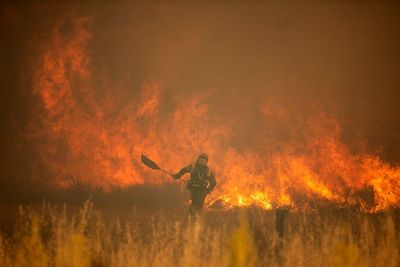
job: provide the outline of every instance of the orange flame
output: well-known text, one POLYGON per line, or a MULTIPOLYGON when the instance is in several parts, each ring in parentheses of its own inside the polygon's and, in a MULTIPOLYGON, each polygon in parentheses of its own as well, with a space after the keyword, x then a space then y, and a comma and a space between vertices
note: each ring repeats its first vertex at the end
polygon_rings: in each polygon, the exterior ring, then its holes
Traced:
POLYGON ((230 142, 233 135, 232 127, 234 120, 221 123, 217 116, 210 114, 206 101, 211 93, 196 95, 173 104, 173 108, 167 111, 163 110, 164 91, 159 83, 146 82, 139 91, 139 97, 127 95, 124 86, 112 86, 99 82, 91 70, 91 59, 88 53, 88 46, 91 40, 90 18, 78 18, 73 21, 73 34, 67 35, 62 32, 62 22, 54 27, 49 40, 43 44, 40 55, 40 64, 33 75, 33 93, 36 105, 35 115, 31 121, 31 137, 35 144, 39 157, 36 162, 44 165, 56 185, 67 186, 71 183, 70 176, 92 185, 107 188, 111 186, 124 186, 147 183, 159 184, 170 181, 145 169, 139 162, 140 154, 145 153, 164 166, 177 170, 187 164, 200 152, 207 151, 211 156, 211 164, 215 167, 218 183, 216 191, 209 198, 209 206, 221 205, 225 208, 254 205, 267 209, 279 206, 298 208, 310 208, 313 201, 338 205, 358 205, 366 211, 377 211, 400 205, 400 167, 387 164, 375 156, 364 153, 354 153, 340 141, 341 128, 334 118, 321 112, 293 122, 292 118, 296 115, 268 100, 259 113, 264 119, 256 135, 265 137, 257 138, 258 147, 250 146, 246 149, 234 147, 230 142), (293 131, 292 138, 276 140, 266 129, 274 127, 275 123, 283 125, 293 131))

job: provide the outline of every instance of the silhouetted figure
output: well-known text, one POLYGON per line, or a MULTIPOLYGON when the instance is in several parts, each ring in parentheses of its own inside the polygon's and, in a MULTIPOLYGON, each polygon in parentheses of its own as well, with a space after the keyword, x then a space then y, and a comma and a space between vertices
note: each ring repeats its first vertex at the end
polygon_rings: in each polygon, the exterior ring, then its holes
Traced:
POLYGON ((197 158, 196 162, 185 167, 180 170, 177 174, 173 175, 173 179, 179 179, 183 175, 190 172, 190 178, 187 183, 187 188, 190 192, 191 198, 191 204, 189 212, 192 216, 200 212, 202 208, 207 194, 208 194, 213 190, 216 185, 216 182, 214 174, 208 166, 208 155, 204 153, 197 158))

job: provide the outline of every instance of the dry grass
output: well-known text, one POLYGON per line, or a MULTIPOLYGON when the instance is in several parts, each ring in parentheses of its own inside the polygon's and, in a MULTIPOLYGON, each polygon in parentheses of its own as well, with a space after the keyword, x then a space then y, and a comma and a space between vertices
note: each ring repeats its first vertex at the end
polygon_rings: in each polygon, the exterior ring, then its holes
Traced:
POLYGON ((92 203, 87 203, 80 209, 68 209, 47 204, 39 208, 20 208, 18 218, 11 234, 3 229, 0 238, 0 266, 208 266, 386 266, 399 266, 399 234, 396 224, 396 214, 367 215, 351 211, 328 211, 309 214, 289 214, 284 237, 280 239, 275 232, 275 213, 252 209, 231 211, 209 212, 195 222, 191 222, 182 216, 165 212, 140 212, 133 210, 117 216, 113 213, 94 209, 92 203))

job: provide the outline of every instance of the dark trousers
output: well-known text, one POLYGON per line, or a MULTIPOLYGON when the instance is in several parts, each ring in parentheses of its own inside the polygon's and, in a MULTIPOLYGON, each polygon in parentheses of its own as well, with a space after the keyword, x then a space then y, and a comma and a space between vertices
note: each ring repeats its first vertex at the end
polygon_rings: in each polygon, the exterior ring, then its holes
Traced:
POLYGON ((191 205, 189 211, 191 215, 195 215, 196 213, 200 212, 204 204, 206 194, 205 190, 197 189, 192 189, 191 191, 190 189, 191 201, 191 205))

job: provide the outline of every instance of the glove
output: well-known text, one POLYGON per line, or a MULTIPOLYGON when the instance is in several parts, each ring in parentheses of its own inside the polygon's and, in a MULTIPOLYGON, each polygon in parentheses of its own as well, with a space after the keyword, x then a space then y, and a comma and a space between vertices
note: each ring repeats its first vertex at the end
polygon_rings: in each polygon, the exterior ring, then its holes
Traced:
POLYGON ((180 177, 179 173, 175 173, 177 174, 173 174, 172 176, 173 180, 174 178, 175 180, 180 178, 181 176, 180 177))

